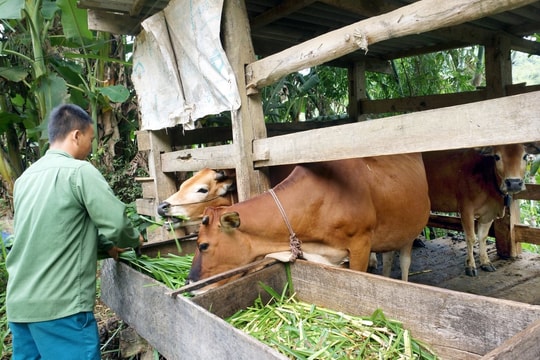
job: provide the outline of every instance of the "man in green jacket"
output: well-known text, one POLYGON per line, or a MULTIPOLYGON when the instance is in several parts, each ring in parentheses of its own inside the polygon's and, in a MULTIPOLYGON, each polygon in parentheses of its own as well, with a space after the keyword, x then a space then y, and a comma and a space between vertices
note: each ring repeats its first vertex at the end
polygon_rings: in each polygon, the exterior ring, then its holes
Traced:
POLYGON ((50 116, 48 128, 50 147, 44 156, 28 168, 14 184, 14 243, 5 263, 9 274, 6 300, 8 321, 13 337, 13 359, 100 359, 99 340, 97 325, 93 312, 96 293, 97 259, 107 255, 115 259, 127 248, 141 246, 143 239, 137 230, 133 228, 125 213, 125 204, 116 198, 108 184, 98 170, 85 160, 91 151, 94 134, 93 121, 83 109, 74 105, 61 105, 53 110, 50 116))

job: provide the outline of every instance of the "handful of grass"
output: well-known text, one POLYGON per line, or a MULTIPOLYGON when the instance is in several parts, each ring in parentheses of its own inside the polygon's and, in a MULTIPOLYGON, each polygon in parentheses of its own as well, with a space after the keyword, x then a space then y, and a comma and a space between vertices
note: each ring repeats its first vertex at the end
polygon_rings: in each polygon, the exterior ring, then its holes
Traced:
POLYGON ((121 259, 128 263, 134 268, 151 277, 158 281, 164 283, 168 288, 175 289, 184 286, 190 270, 193 258, 193 255, 188 255, 180 256, 169 253, 165 258, 160 255, 154 258, 144 255, 137 257, 134 251, 127 251, 119 255, 121 259))
POLYGON ((260 297, 255 302, 253 306, 239 311, 225 321, 293 359, 437 359, 434 353, 421 343, 411 338, 409 331, 403 328, 400 322, 386 318, 381 310, 376 310, 370 317, 361 317, 353 316, 296 300, 294 296, 285 297, 285 289, 281 296, 268 286, 260 284, 273 298, 264 305, 260 297))

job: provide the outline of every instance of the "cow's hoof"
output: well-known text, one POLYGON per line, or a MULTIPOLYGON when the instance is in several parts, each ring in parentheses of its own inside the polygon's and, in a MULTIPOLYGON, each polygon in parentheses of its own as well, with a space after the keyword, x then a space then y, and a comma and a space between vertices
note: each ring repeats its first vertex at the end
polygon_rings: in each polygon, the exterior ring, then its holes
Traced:
POLYGON ((481 269, 488 272, 492 272, 496 271, 496 268, 490 263, 486 264, 481 265, 481 269))
POLYGON ((477 272, 476 268, 472 267, 466 267, 466 275, 468 276, 475 277, 477 276, 477 272))

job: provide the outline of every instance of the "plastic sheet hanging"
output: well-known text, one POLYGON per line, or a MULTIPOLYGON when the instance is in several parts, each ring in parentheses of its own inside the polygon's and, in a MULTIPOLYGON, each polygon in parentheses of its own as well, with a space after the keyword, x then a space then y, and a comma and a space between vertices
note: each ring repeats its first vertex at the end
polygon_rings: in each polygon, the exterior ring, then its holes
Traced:
POLYGON ((137 93, 142 121, 141 130, 157 130, 182 124, 186 130, 193 129, 196 120, 208 115, 229 111, 238 110, 240 106, 240 99, 235 76, 220 42, 220 26, 223 0, 192 0, 188 2, 180 0, 172 0, 164 10, 147 19, 142 23, 143 29, 136 39, 133 57, 133 67, 132 80, 137 93))

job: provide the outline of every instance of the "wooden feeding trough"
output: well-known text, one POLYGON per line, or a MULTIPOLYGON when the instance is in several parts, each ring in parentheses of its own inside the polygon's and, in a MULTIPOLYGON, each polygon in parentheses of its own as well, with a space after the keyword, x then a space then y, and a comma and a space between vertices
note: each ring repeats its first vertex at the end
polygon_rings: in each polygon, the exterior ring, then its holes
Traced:
MULTIPOLYGON (((427 344, 442 359, 512 359, 540 359, 540 306, 474 295, 386 278, 376 275, 300 261, 291 266, 292 285, 299 300, 353 315, 366 316, 380 308, 388 318, 400 321, 413 337, 427 344)), ((171 296, 172 290, 125 264, 107 260, 102 269, 102 300, 167 359, 285 359, 283 355, 228 324, 224 319, 239 310, 252 305, 259 296, 264 300, 270 297, 259 284, 264 283, 280 293, 288 281, 284 264, 269 260, 261 270, 249 273, 241 278, 192 298, 171 296)))

